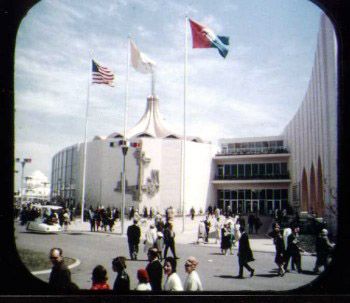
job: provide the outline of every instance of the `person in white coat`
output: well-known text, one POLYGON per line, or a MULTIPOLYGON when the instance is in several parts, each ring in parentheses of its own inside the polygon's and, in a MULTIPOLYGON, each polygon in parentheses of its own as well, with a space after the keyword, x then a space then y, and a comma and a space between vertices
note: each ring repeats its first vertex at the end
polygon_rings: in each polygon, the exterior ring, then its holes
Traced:
POLYGON ((188 274, 184 283, 184 290, 187 291, 202 291, 203 289, 201 281, 197 272, 196 269, 198 262, 195 257, 191 256, 186 260, 185 265, 185 270, 188 274))
POLYGON ((157 231, 154 225, 155 224, 151 224, 149 229, 147 231, 145 235, 144 246, 144 252, 147 253, 150 248, 154 247, 155 244, 157 239, 157 231))
POLYGON ((166 276, 164 285, 163 289, 166 291, 182 291, 184 290, 180 279, 177 273, 176 272, 176 259, 172 257, 166 257, 164 261, 164 272, 166 276))

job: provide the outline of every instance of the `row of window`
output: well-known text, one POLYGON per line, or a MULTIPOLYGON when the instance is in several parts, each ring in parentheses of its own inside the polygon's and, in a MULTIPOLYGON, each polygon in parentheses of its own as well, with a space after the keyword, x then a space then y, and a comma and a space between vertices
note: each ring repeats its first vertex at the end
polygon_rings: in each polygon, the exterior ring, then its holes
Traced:
POLYGON ((265 147, 279 147, 283 146, 283 140, 276 140, 272 141, 267 141, 249 142, 236 143, 232 143, 224 144, 229 148, 253 148, 258 147, 256 148, 265 147))
POLYGON ((227 200, 255 200, 253 199, 260 200, 277 200, 284 199, 282 200, 288 199, 288 189, 259 189, 255 190, 247 189, 242 189, 238 190, 217 190, 218 200, 222 199, 227 200))
POLYGON ((283 145, 283 140, 276 140, 274 141, 266 141, 252 142, 234 143, 222 144, 222 154, 251 154, 272 153, 284 153, 288 152, 287 148, 283 145))
POLYGON ((273 176, 284 176, 288 177, 287 162, 283 162, 281 163, 271 163, 249 164, 226 164, 217 166, 217 179, 228 179, 233 178, 231 179, 242 178, 261 178, 273 176))

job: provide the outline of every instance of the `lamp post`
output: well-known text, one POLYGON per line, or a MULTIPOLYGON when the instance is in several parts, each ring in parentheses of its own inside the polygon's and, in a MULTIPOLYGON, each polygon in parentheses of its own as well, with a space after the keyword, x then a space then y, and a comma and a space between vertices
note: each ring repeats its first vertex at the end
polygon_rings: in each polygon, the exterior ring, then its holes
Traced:
POLYGON ((27 200, 28 200, 28 192, 31 191, 33 190, 28 186, 28 182, 33 179, 31 178, 33 177, 27 176, 23 179, 25 179, 25 192, 27 200))
MULTIPOLYGON (((121 232, 122 236, 124 234, 125 218, 125 197, 125 191, 126 179, 125 175, 126 167, 126 156, 128 151, 129 143, 128 141, 124 140, 120 140, 118 143, 121 148, 123 157, 122 166, 122 180, 121 184, 122 198, 121 217, 121 232)), ((110 142, 110 147, 114 148, 114 142, 110 142)))
POLYGON ((16 162, 21 164, 21 168, 22 168, 21 172, 20 187, 20 200, 22 203, 22 198, 23 184, 24 168, 26 163, 31 163, 31 158, 23 158, 25 159, 16 158, 16 162))

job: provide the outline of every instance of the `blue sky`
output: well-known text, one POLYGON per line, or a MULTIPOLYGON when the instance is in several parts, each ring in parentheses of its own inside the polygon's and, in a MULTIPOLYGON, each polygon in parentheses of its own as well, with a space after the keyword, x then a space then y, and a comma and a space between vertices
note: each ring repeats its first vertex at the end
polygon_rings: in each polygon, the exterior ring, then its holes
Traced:
MULTIPOLYGON (((106 136, 114 132, 123 130, 127 48, 127 34, 131 35, 139 49, 157 63, 156 92, 160 100, 160 110, 168 127, 182 134, 183 109, 184 31, 186 14, 194 20, 206 25, 218 34, 231 37, 229 53, 224 60, 215 49, 192 49, 191 36, 189 32, 187 115, 187 134, 201 137, 215 144, 219 138, 279 135, 289 120, 293 117, 305 94, 310 76, 314 57, 321 10, 314 4, 306 0, 181 1, 147 0, 44 0, 35 5, 23 20, 17 34, 15 62, 15 157, 31 157, 33 162, 25 167, 25 177, 35 170, 40 170, 50 178, 51 160, 54 154, 63 148, 84 140, 85 109, 91 69, 91 58, 113 70, 116 75, 116 86, 92 85, 90 92, 90 110, 88 136, 89 141, 96 135, 106 136)), ((128 128, 133 126, 141 117, 145 109, 147 97, 150 93, 150 76, 138 73, 130 67, 128 128)))

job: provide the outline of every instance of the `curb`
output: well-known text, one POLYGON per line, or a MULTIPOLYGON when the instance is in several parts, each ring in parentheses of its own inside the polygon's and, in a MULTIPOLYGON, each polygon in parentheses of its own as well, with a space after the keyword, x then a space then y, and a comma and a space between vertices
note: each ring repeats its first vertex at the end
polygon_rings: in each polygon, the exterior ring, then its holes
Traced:
MULTIPOLYGON (((47 274, 51 272, 51 269, 46 269, 48 270, 36 271, 31 272, 31 274, 36 275, 47 274)), ((78 259, 75 259, 75 262, 67 267, 70 269, 72 269, 80 265, 81 263, 82 262, 78 259)))

